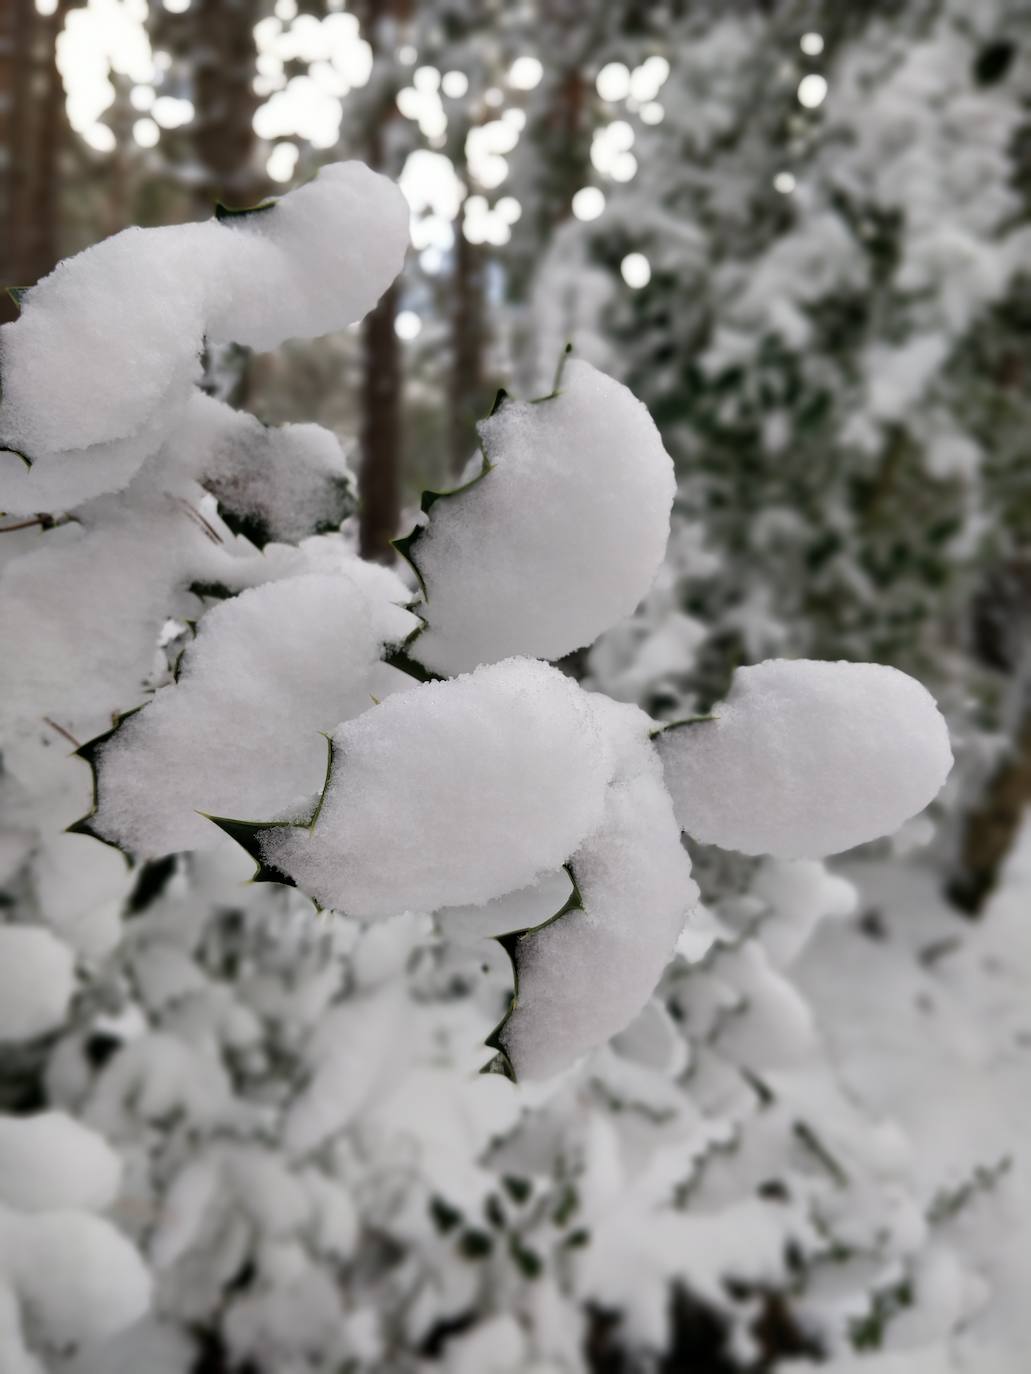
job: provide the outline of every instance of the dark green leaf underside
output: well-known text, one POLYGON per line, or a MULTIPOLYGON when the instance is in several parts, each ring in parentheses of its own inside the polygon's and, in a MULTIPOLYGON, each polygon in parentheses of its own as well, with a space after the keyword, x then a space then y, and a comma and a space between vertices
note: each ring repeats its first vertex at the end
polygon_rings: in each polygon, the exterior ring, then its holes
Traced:
MULTIPOLYGON (((313 829, 320 815, 329 787, 338 751, 331 736, 325 735, 327 743, 327 761, 323 785, 310 818, 289 821, 256 821, 212 815, 206 812, 199 813, 212 822, 244 849, 256 864, 252 882, 271 882, 297 888, 295 880, 266 859, 262 844, 262 837, 271 831, 284 828, 313 829)), ((311 898, 317 909, 322 908, 316 899, 311 898)))
POLYGON ((99 801, 99 781, 98 762, 101 748, 114 737, 126 722, 144 708, 147 703, 143 704, 117 716, 111 728, 83 744, 74 752, 74 756, 82 758, 88 765, 91 771, 92 795, 91 807, 87 814, 66 828, 67 833, 88 835, 117 850, 131 867, 136 862, 136 856, 117 842, 102 834, 96 829, 95 824, 99 801))
POLYGON ((483 1069, 483 1073, 499 1073, 515 1082, 517 1076, 504 1044, 504 1032, 518 1004, 522 944, 572 912, 585 910, 582 895, 571 862, 563 866, 571 882, 571 891, 562 907, 550 917, 536 926, 495 937, 510 959, 513 971, 514 987, 512 998, 504 1016, 485 1041, 486 1046, 498 1052, 483 1069))
POLYGON ((275 208, 278 203, 277 199, 270 199, 250 207, 234 208, 228 207, 220 202, 215 202, 215 217, 219 222, 234 221, 264 213, 275 208))
POLYGON ((654 740, 667 732, 698 724, 716 721, 719 717, 713 714, 689 717, 669 722, 661 725, 650 733, 650 738, 654 740))

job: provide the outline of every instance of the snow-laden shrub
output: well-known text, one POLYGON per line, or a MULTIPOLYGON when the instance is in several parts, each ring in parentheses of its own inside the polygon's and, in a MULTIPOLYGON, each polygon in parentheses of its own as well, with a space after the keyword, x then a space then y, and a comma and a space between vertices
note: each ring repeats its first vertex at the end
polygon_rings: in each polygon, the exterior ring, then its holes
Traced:
MULTIPOLYGON (((424 496, 421 525, 401 542, 419 586, 356 559, 344 518, 350 484, 334 438, 308 426, 272 432, 195 391, 204 339, 259 345, 339 327, 368 309, 401 266, 404 211, 394 187, 351 164, 255 212, 206 225, 125 233, 70 261, 25 296, 21 319, 1 332, 0 504, 13 513, 47 512, 0 573, 3 858, 14 896, 4 925, 4 1038, 24 1048, 25 1089, 105 1135, 126 1162, 121 1194, 85 1182, 72 1210, 6 1219, 3 1335, 26 1369, 37 1330, 90 1371, 159 1357, 180 1374, 202 1329, 233 1358, 279 1374, 337 1363, 382 1368, 388 1337, 414 1351, 463 1312, 522 1311, 541 1359, 573 1360, 575 1339, 549 1329, 546 1305, 602 1303, 670 1173, 669 1142, 684 1188, 743 1120, 777 1097, 785 1122, 808 1091, 773 1078, 819 1055, 806 1009, 759 952, 738 945, 700 908, 681 829, 745 850, 815 856, 887 833, 931 800, 950 766, 947 732, 920 685, 877 666, 773 662, 747 671, 711 718, 664 729, 638 708, 585 689, 546 661, 589 644, 645 596, 663 557, 673 491, 672 466, 642 405, 586 363, 568 362, 552 395, 502 403, 484 424, 481 474, 456 492, 424 496), (641 1176, 621 1177, 612 1104, 659 1127, 641 1176), (651 997, 667 965, 676 984, 704 957, 722 965, 701 1000, 651 997), (111 1345, 95 1344, 138 1318, 149 1285, 137 1251, 145 1250, 158 1284, 154 1317, 111 1345), (226 833, 249 851, 268 886, 241 890, 241 855, 226 833), (138 1249, 81 1207, 111 1204, 138 1249), (45 1271, 65 1229, 53 1295, 25 1275, 45 1271), (90 1295, 106 1269, 122 1276, 112 1306, 90 1295), (124 849, 132 866, 114 873, 97 837, 124 849), (692 1026, 690 1055, 664 1004, 692 1026), (521 1082, 474 1073, 490 1063, 521 1082)), ((642 1342, 655 1345, 668 1283, 687 1279, 702 1293, 707 1230, 665 1212, 634 1317, 642 1342)), ((783 1282, 783 1227, 775 1227, 741 1271, 757 1286, 783 1282)), ((812 1195, 801 1186, 790 1227, 812 1226, 812 1195)), ((805 941, 785 912, 778 959, 805 941)), ((806 925, 838 901, 821 891, 806 925)))

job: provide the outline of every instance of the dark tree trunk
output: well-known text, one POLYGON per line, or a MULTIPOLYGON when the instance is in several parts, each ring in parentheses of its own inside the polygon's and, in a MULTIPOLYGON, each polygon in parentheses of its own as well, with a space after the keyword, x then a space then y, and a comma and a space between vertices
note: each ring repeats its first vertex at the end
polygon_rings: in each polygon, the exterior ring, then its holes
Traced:
POLYGON ((976 803, 963 819, 957 869, 948 883, 947 894, 952 904, 970 916, 980 915, 987 900, 996 887, 1003 865, 1013 846, 1027 810, 1031 805, 1031 709, 1025 715, 1011 751, 991 776, 976 803))
MULTIPOLYGON (((0 286, 30 286, 53 269, 59 257, 59 193, 62 153, 67 130, 63 86, 56 64, 56 42, 71 0, 61 0, 53 16, 40 16, 32 0, 8 0, 0 6, 0 92, 5 97, 0 115, 0 144, 5 152, 3 180, 2 237, 0 241, 0 286)), ((5 292, 0 311, 0 320, 12 320, 18 311, 5 292)))
POLYGON ((483 414, 484 365, 484 287, 485 257, 482 248, 469 242, 462 232, 462 213, 455 222, 455 252, 452 282, 451 337, 451 371, 449 393, 449 448, 451 472, 459 475, 476 446, 475 423, 483 414))
POLYGON ((990 571, 971 603, 971 650, 976 660, 996 676, 1004 688, 1001 714, 1011 744, 993 773, 965 803, 960 814, 953 862, 945 893, 953 904, 968 915, 978 916, 995 886, 1031 801, 1031 655, 1027 647, 1031 640, 1031 559, 1016 555, 990 571))
POLYGON ((258 202, 268 190, 268 180, 255 163, 256 142, 252 120, 259 101, 253 90, 257 56, 253 29, 263 10, 257 0, 199 0, 194 17, 194 71, 196 111, 192 139, 206 176, 197 191, 207 211, 215 200, 221 200, 239 209, 258 202))
POLYGON ((360 525, 360 554, 365 558, 392 564, 396 556, 390 541, 397 535, 400 511, 401 393, 402 383, 400 349, 395 327, 399 287, 394 283, 363 323, 364 352, 361 396, 362 412, 359 488, 361 496, 360 525))
MULTIPOLYGON (((390 564, 397 558, 390 541, 397 536, 400 517, 400 474, 402 450, 402 377, 400 344, 395 328, 400 291, 394 283, 362 325, 363 353, 361 396, 361 454, 359 472, 359 546, 362 557, 390 564)), ((395 170, 387 165, 387 129, 396 116, 396 88, 391 80, 378 80, 375 69, 370 87, 371 101, 362 156, 372 168, 390 173, 395 170)), ((394 42, 396 25, 411 17, 412 0, 362 0, 351 7, 377 60, 383 49, 384 35, 394 42)))

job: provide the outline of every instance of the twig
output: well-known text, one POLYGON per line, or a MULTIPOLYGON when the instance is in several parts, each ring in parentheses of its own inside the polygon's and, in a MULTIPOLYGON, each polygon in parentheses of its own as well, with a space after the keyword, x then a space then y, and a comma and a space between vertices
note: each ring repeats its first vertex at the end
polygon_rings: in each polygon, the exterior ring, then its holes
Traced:
POLYGON ((0 527, 0 534, 19 530, 38 525, 45 528, 52 524, 52 519, 49 515, 41 514, 19 522, 12 525, 0 527))
POLYGON ((45 723, 71 743, 77 749, 81 747, 81 742, 72 735, 69 731, 49 717, 44 716, 43 719, 45 723))
POLYGON ((202 530, 212 542, 220 545, 224 543, 223 539, 202 514, 198 511, 183 497, 175 497, 176 502, 202 530))

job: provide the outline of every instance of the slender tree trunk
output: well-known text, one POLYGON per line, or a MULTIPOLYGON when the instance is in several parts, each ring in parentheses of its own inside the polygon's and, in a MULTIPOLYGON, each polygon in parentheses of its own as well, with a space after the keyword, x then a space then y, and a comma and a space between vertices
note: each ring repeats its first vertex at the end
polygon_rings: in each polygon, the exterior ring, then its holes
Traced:
POLYGON ((390 541, 397 535, 400 511, 401 393, 402 380, 400 348, 395 329, 398 289, 395 282, 363 323, 364 358, 361 397, 362 401, 361 456, 359 479, 361 498, 360 527, 360 550, 362 557, 388 563, 394 562, 395 554, 390 541))
POLYGON ((484 291, 485 255, 480 247, 469 242, 462 232, 462 215, 461 210, 455 224, 454 272, 452 276, 451 341, 451 370, 449 392, 449 451, 451 472, 458 476, 475 448, 475 423, 483 409, 484 366, 483 353, 485 340, 484 319, 484 291))
MULTIPOLYGON (((5 150, 0 245, 0 286, 30 286, 51 271, 60 257, 60 192, 61 166, 67 132, 63 84, 56 63, 56 41, 73 0, 60 0, 53 15, 39 15, 33 0, 0 0, 0 146, 5 150)), ((12 320, 18 311, 5 292, 0 307, 0 320, 12 320)))
POLYGON ((996 885, 1031 801, 1031 560, 1017 555, 991 571, 971 603, 971 651, 978 661, 998 675, 1005 688, 1000 725, 1011 744, 993 772, 965 803, 958 817, 954 856, 945 889, 950 902, 970 916, 978 916, 996 885))
POLYGON ((1027 710, 1012 749, 992 775, 976 803, 964 818, 959 847, 958 866, 948 884, 947 893, 951 903, 970 916, 979 916, 988 898, 996 887, 1003 865, 1015 842, 1025 814, 1031 806, 1031 709, 1027 710))
MULTIPOLYGON (((0 6, 0 114, 3 120, 4 174, 3 234, 0 243, 0 287, 31 285, 26 275, 23 248, 27 235, 31 161, 29 143, 34 55, 34 36, 37 16, 33 0, 8 0, 0 6)), ((16 317, 18 310, 5 291, 0 306, 0 320, 7 321, 16 317)))
MULTIPOLYGON (((390 564, 397 557, 390 541, 397 535, 400 518, 400 474, 402 450, 402 376, 400 343, 395 328, 400 292, 394 283, 362 325, 363 355, 361 393, 361 453, 359 473, 359 546, 362 557, 390 564)), ((374 68, 369 122, 363 157, 372 168, 390 173, 396 169, 387 165, 387 129, 396 117, 396 89, 390 80, 379 82, 374 68)), ((362 0, 351 6, 377 59, 382 55, 385 36, 394 42, 396 25, 411 16, 412 0, 362 0)))
POLYGON ((70 5, 69 0, 60 0, 55 13, 38 21, 36 38, 39 93, 32 142, 32 168, 25 241, 22 247, 28 280, 34 283, 52 270, 60 256, 59 236, 60 218, 59 195, 62 159, 68 128, 64 106, 65 95, 62 79, 57 66, 56 43, 70 5))
POLYGON ((196 111, 192 139, 205 174, 197 193, 207 213, 214 201, 221 200, 239 209, 258 202, 268 190, 268 180, 255 163, 256 142, 252 120, 259 101, 253 89, 257 58, 254 28, 263 11, 257 0, 200 0, 194 9, 194 74, 196 111))

